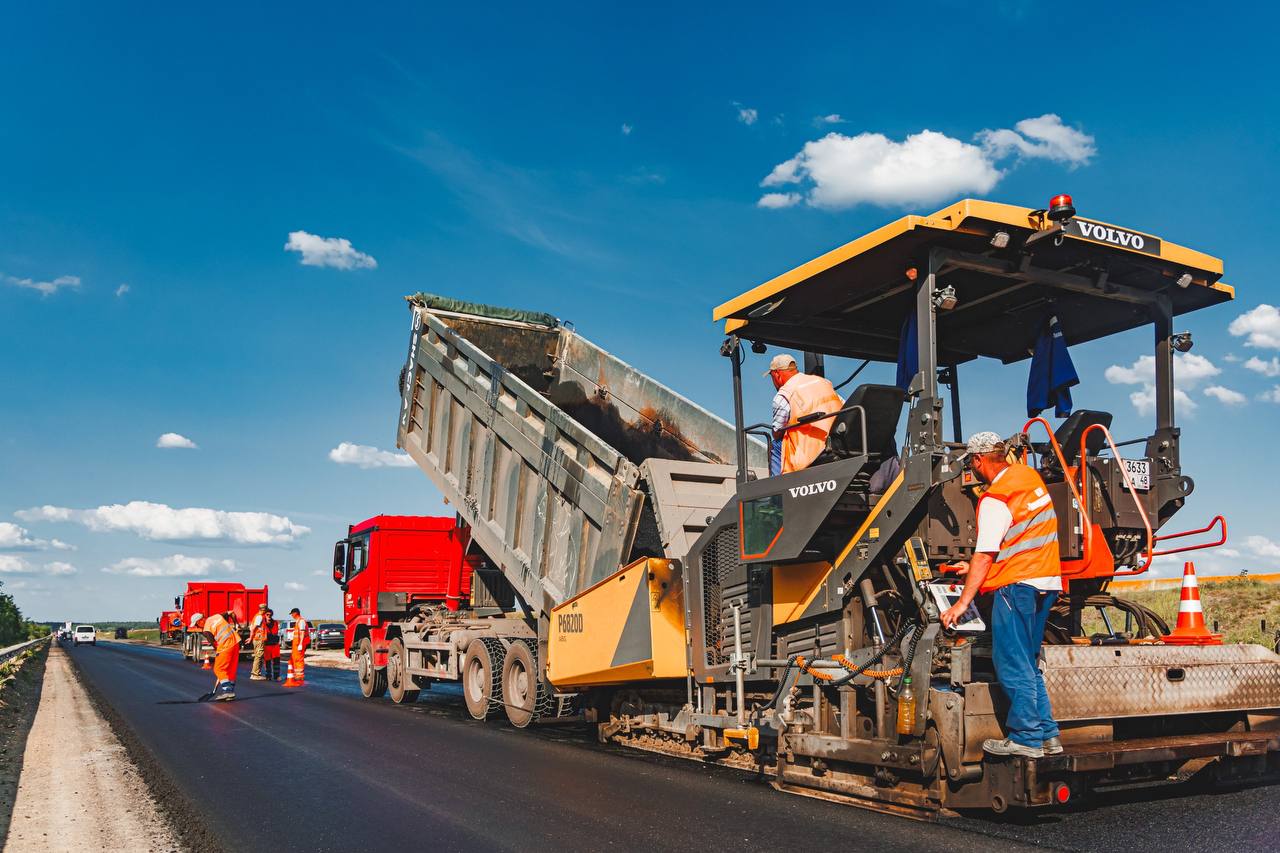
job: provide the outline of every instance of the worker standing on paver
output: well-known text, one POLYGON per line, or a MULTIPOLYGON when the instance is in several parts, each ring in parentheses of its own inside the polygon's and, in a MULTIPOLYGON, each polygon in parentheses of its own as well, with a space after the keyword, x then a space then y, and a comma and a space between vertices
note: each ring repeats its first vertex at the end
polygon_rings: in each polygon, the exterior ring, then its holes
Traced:
POLYGON ((259 603, 258 612, 250 622, 250 641, 252 648, 252 663, 250 680, 265 680, 262 670, 265 651, 265 633, 262 628, 267 608, 266 603, 259 603))
POLYGON ((982 748, 995 755, 1016 755, 1035 758, 1063 751, 1038 662, 1048 615, 1062 590, 1056 514, 1048 490, 1039 474, 1027 465, 1009 462, 1007 446, 996 432, 979 432, 969 439, 964 463, 987 487, 978 502, 976 542, 972 561, 959 564, 965 583, 959 600, 939 617, 946 628, 958 622, 978 593, 994 593, 991 611, 994 662, 997 678, 1010 703, 1005 740, 987 739, 982 748))
POLYGON ((834 424, 834 417, 820 419, 809 424, 796 425, 803 417, 820 412, 836 414, 843 406, 843 402, 830 381, 823 377, 799 372, 794 356, 780 354, 772 358, 768 374, 777 390, 772 402, 772 417, 773 439, 770 455, 770 476, 802 470, 808 467, 825 448, 827 437, 834 424))
POLYGON ((264 635, 264 675, 267 680, 280 681, 280 626, 278 621, 274 619, 273 610, 267 609, 264 613, 264 618, 261 624, 264 635))
POLYGON ((239 636, 234 614, 229 611, 219 614, 212 614, 203 620, 202 632, 209 638, 215 648, 213 667, 215 687, 211 698, 215 701, 229 701, 235 699, 235 680, 241 641, 239 636))
POLYGON ((284 687, 293 687, 302 686, 304 682, 304 658, 305 650, 309 644, 309 624, 302 617, 299 609, 295 607, 289 612, 293 620, 293 632, 291 652, 289 678, 284 682, 284 687))

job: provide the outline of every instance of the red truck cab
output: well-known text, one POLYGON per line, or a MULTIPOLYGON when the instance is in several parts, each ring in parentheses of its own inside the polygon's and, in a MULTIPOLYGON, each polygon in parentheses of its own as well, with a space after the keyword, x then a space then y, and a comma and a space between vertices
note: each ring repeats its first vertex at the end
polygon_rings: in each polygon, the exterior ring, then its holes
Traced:
POLYGON ((159 641, 161 645, 181 642, 183 632, 182 615, 180 611, 174 610, 164 610, 157 621, 159 632, 159 641))
POLYGON ((348 536, 334 544, 333 580, 343 588, 344 650, 349 657, 364 638, 370 640, 375 666, 386 665, 387 625, 406 619, 423 607, 442 606, 454 611, 470 600, 473 572, 487 565, 483 553, 469 551, 470 530, 450 517, 378 515, 349 528, 348 536))

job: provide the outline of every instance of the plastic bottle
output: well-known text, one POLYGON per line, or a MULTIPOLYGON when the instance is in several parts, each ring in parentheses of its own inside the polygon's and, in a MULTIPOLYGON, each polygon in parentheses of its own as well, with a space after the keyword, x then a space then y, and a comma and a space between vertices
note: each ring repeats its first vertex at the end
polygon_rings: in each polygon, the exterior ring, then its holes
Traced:
POLYGON ((898 733, 902 735, 909 735, 913 733, 915 725, 916 709, 916 701, 910 676, 905 676, 898 697, 897 722, 896 728, 898 733))

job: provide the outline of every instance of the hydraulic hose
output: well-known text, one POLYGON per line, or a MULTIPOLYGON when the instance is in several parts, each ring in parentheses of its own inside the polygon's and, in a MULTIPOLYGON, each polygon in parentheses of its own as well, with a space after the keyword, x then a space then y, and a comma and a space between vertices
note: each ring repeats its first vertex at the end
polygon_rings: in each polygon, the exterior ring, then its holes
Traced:
POLYGON ((869 659, 845 675, 830 682, 827 686, 838 687, 845 685, 881 661, 887 652, 898 645, 905 636, 910 624, 904 619, 894 633, 885 643, 878 652, 869 659))

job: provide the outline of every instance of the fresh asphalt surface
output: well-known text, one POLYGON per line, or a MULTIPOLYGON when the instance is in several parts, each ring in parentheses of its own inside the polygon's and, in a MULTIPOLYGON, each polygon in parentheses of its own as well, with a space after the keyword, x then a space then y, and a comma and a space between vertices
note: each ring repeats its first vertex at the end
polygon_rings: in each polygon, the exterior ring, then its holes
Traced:
POLYGON ((1151 793, 1107 797, 1090 812, 1049 814, 1026 823, 973 816, 930 824, 780 793, 746 774, 631 750, 597 745, 586 727, 544 727, 518 732, 504 722, 477 723, 467 719, 456 687, 435 688, 410 707, 362 699, 351 671, 308 667, 306 688, 296 691, 250 680, 242 665, 235 703, 195 703, 212 686, 212 675, 184 661, 176 650, 104 642, 68 650, 81 675, 130 731, 132 743, 149 753, 149 764, 196 807, 205 830, 226 849, 287 851, 385 849, 474 850, 599 850, 832 849, 984 851, 1035 846, 1074 850, 1273 850, 1280 839, 1280 785, 1215 794, 1151 793))

